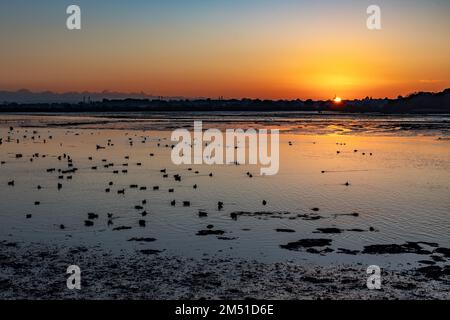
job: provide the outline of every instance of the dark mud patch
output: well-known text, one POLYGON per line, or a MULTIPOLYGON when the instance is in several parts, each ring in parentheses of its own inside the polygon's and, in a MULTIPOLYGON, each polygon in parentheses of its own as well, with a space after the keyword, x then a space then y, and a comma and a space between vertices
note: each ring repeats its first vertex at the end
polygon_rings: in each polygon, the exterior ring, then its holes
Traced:
POLYGON ((434 266, 429 266, 421 267, 416 270, 417 274, 421 275, 427 278, 433 279, 435 280, 444 279, 448 282, 450 279, 450 266, 447 266, 443 267, 432 265, 434 266))
POLYGON ((405 290, 409 290, 407 291, 413 290, 417 288, 417 285, 413 283, 405 283, 399 282, 397 283, 393 283, 392 286, 393 288, 404 291, 405 290))
POLYGON ((276 232, 285 233, 295 233, 296 231, 292 229, 280 228, 275 229, 276 232))
POLYGON ((116 227, 111 230, 115 231, 119 231, 132 229, 132 227, 126 226, 118 226, 120 227, 116 227))
POLYGON ((424 255, 431 254, 431 251, 423 249, 419 242, 409 242, 400 245, 398 244, 380 244, 365 246, 362 252, 364 254, 398 254, 411 253, 415 254, 424 255))
POLYGON ((2 241, 1 244, 6 247, 17 247, 18 245, 18 244, 14 242, 2 241))
POLYGON ((322 239, 318 238, 320 239, 302 239, 298 241, 295 242, 291 242, 284 245, 280 245, 281 248, 289 250, 298 251, 306 248, 321 247, 327 246, 331 245, 332 240, 330 239, 322 239))
POLYGON ((222 240, 228 241, 231 240, 235 240, 239 238, 235 237, 231 237, 223 236, 218 236, 217 239, 222 240))
POLYGON ((310 248, 306 249, 306 252, 313 254, 327 255, 325 254, 333 252, 335 251, 331 248, 327 247, 323 249, 310 248))
POLYGON ((317 214, 297 214, 296 217, 306 221, 313 221, 322 219, 326 218, 317 214))
POLYGON ((435 253, 440 254, 444 256, 446 258, 450 258, 450 248, 447 248, 441 247, 436 249, 432 252, 435 253))
POLYGON ((291 215, 291 213, 286 211, 275 212, 265 211, 250 212, 246 211, 235 211, 230 213, 230 217, 234 220, 236 220, 241 216, 256 217, 260 219, 275 218, 282 218, 291 215))
POLYGON ((356 255, 360 253, 360 251, 358 250, 354 250, 343 248, 338 248, 338 252, 337 253, 341 254, 356 255))
POLYGON ((148 249, 147 249, 140 250, 141 253, 145 255, 155 255, 163 252, 162 250, 148 249))
POLYGON ((346 213, 338 214, 334 214, 335 219, 336 218, 340 216, 345 216, 358 217, 361 215, 357 212, 352 212, 354 213, 346 213))
POLYGON ((331 283, 333 282, 333 280, 328 278, 314 277, 309 276, 305 276, 301 278, 301 280, 307 282, 316 284, 331 283))
POLYGON ((221 235, 225 234, 225 231, 221 230, 215 230, 207 229, 205 230, 201 230, 196 233, 196 235, 200 236, 215 235, 221 235))
POLYGON ((230 217, 234 220, 236 220, 240 217, 254 217, 261 220, 276 219, 287 219, 292 220, 301 219, 307 221, 312 221, 326 218, 316 213, 301 214, 284 211, 258 211, 254 212, 246 211, 235 211, 230 213, 230 217))
POLYGON ((366 230, 358 228, 347 229, 343 229, 331 227, 329 228, 317 228, 313 233, 332 234, 339 234, 345 232, 359 232, 357 233, 363 232, 367 232, 371 230, 366 230))

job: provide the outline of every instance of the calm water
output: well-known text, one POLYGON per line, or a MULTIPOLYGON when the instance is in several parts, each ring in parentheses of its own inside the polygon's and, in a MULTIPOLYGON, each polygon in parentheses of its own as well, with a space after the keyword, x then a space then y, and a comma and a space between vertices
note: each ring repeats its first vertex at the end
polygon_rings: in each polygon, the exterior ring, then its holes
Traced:
MULTIPOLYGON (((242 165, 214 166, 201 165, 174 166, 170 158, 170 136, 169 125, 189 124, 190 119, 127 119, 88 117, 47 116, 29 117, 11 115, 0 117, 0 160, 5 162, 0 167, 0 240, 94 246, 118 252, 148 248, 164 250, 164 254, 174 254, 192 257, 212 256, 237 257, 267 261, 297 261, 301 263, 335 263, 366 262, 394 266, 418 260, 412 255, 374 256, 337 254, 337 248, 362 250, 364 245, 413 241, 430 241, 448 247, 450 243, 450 142, 447 138, 449 119, 442 117, 369 119, 365 116, 360 123, 355 117, 318 119, 311 116, 285 119, 278 118, 270 124, 284 129, 280 139, 280 170, 276 176, 259 176, 259 167, 242 165), (282 250, 279 245, 305 238, 325 238, 333 240, 331 247, 335 252, 322 255, 282 250), (46 172, 51 168, 67 170, 67 159, 58 160, 64 153, 70 156, 77 171, 69 181, 66 173, 61 181, 59 172, 46 172), (315 234, 316 228, 367 229, 373 227, 376 231, 360 232, 346 231, 340 234, 315 234), (220 239, 216 235, 196 236, 197 232, 212 224, 215 230, 223 230, 228 240, 220 239), (235 211, 265 211, 275 213, 267 216, 241 216, 235 221, 229 215, 235 211), (299 218, 298 214, 310 214, 315 207, 322 219, 312 221, 299 218), (100 215, 91 228, 83 225, 89 211, 100 215), (150 237, 158 239, 150 243, 128 242, 131 237, 150 237), (149 214, 143 218, 135 207, 145 199, 148 204, 142 205, 149 214), (107 213, 114 213, 113 225, 108 226, 107 213), (132 184, 146 186, 148 190, 130 189, 132 184), (295 230, 291 233, 276 232, 277 227, 295 230), (199 218, 198 210, 208 211, 208 217, 199 218), (224 201, 224 210, 217 210, 217 201, 224 201), (173 174, 181 174, 182 182, 175 182, 173 174), (118 232, 112 229, 121 226, 132 227, 118 232), (182 201, 191 201, 191 207, 182 207, 182 201), (146 227, 138 226, 141 219, 146 220, 146 227), (10 124, 15 126, 14 133, 8 133, 10 124), (168 179, 159 171, 167 168, 168 179), (358 212, 358 217, 341 215, 358 212), (114 167, 104 168, 107 163, 114 163, 114 167), (125 194, 118 194, 117 190, 124 188, 125 194), (246 176, 248 171, 253 173, 253 179, 246 176), (177 200, 176 206, 171 206, 171 200, 177 200), (107 146, 98 151, 96 145, 107 146), (7 186, 12 179, 15 186, 7 186), (63 223, 67 229, 58 228, 63 223), (29 160, 37 152, 39 156, 29 160), (59 191, 57 183, 63 183, 59 191), (160 186, 155 192, 152 186, 160 186), (104 192, 109 186, 111 193, 104 192)), ((221 120, 221 127, 269 126, 262 121, 241 117, 230 124, 221 120)), ((211 127, 218 118, 226 121, 226 117, 209 118, 211 127)))

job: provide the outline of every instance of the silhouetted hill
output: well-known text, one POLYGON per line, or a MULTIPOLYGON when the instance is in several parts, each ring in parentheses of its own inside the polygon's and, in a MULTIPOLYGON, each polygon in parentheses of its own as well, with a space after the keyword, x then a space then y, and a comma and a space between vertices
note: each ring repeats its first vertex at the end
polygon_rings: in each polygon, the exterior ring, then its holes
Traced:
POLYGON ((450 113, 450 89, 447 89, 442 92, 436 93, 429 93, 423 92, 415 93, 405 98, 400 98, 394 101, 389 105, 389 109, 383 109, 382 112, 392 112, 392 110, 399 113, 413 112, 416 113, 438 113, 445 112, 450 113))
MULTIPOLYGON (((122 98, 122 93, 103 93, 94 97, 98 98, 103 94, 116 95, 121 98, 104 98, 97 101, 92 98, 74 102, 19 103, 6 100, 0 107, 0 112, 161 112, 196 111, 208 112, 215 111, 252 111, 256 112, 275 111, 332 111, 354 113, 360 113, 373 112, 395 114, 408 113, 413 114, 450 113, 450 88, 442 92, 436 93, 421 92, 412 94, 406 97, 399 97, 395 99, 375 99, 367 98, 360 100, 348 100, 336 105, 331 99, 326 101, 300 100, 271 100, 249 99, 187 99, 173 98, 167 100, 150 96, 133 98, 122 98)), ((61 94, 40 93, 42 99, 47 96, 57 97, 61 98, 61 94)), ((28 95, 35 98, 35 94, 25 91, 20 91, 22 98, 28 95)), ((73 99, 80 97, 80 93, 72 95, 68 94, 62 94, 73 99)), ((0 92, 0 97, 5 96, 5 92, 0 92)))
POLYGON ((42 103, 76 103, 83 102, 101 101, 104 99, 124 99, 128 98, 141 99, 152 99, 157 97, 141 92, 139 93, 128 93, 104 91, 102 92, 75 92, 57 93, 49 91, 39 92, 33 92, 26 89, 22 89, 17 91, 0 91, 0 103, 19 103, 23 104, 42 103))

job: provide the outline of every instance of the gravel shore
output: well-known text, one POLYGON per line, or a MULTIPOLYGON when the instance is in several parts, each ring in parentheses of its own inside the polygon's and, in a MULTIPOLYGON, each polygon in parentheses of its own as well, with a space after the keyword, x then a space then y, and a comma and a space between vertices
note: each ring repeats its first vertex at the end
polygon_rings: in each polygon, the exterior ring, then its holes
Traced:
POLYGON ((121 255, 109 253, 97 248, 66 248, 51 246, 12 243, 4 241, 0 243, 0 299, 152 299, 156 300, 181 299, 333 299, 450 299, 449 269, 447 265, 437 273, 433 273, 432 267, 405 271, 382 271, 382 290, 369 290, 366 286, 367 275, 364 267, 359 265, 347 265, 328 267, 287 263, 275 263, 271 264, 233 259, 204 258, 200 260, 169 256, 152 250, 138 251, 121 255), (65 286, 68 276, 66 272, 67 266, 77 264, 81 269, 81 290, 70 290, 65 286))

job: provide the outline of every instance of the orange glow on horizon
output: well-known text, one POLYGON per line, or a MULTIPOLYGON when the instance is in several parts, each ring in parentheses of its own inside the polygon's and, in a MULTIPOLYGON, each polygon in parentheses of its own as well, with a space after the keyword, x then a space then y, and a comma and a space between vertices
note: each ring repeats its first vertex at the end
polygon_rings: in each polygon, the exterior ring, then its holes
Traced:
POLYGON ((88 27, 79 32, 66 32, 56 27, 61 21, 61 16, 54 16, 51 24, 45 14, 37 15, 36 19, 42 19, 42 28, 35 28, 35 20, 29 23, 19 6, 16 10, 22 19, 12 18, 0 34, 3 44, 0 62, 0 90, 20 90, 66 92, 93 92, 112 91, 125 93, 140 92, 156 96, 194 98, 236 98, 328 100, 337 93, 346 100, 372 98, 394 98, 420 91, 439 92, 450 87, 450 23, 448 5, 445 1, 435 6, 414 4, 407 13, 401 4, 386 5, 386 11, 389 15, 381 31, 369 31, 366 26, 365 7, 350 0, 344 0, 338 4, 317 5, 307 1, 258 2, 258 9, 245 2, 224 2, 220 5, 201 5, 202 10, 194 10, 195 6, 186 2, 179 2, 186 10, 174 10, 177 5, 153 12, 159 19, 146 19, 148 5, 143 0, 124 18, 118 8, 127 9, 125 4, 104 12, 102 8, 91 12, 94 16, 101 13, 98 19, 91 18, 88 27), (417 27, 412 28, 413 23, 420 23, 417 27))

